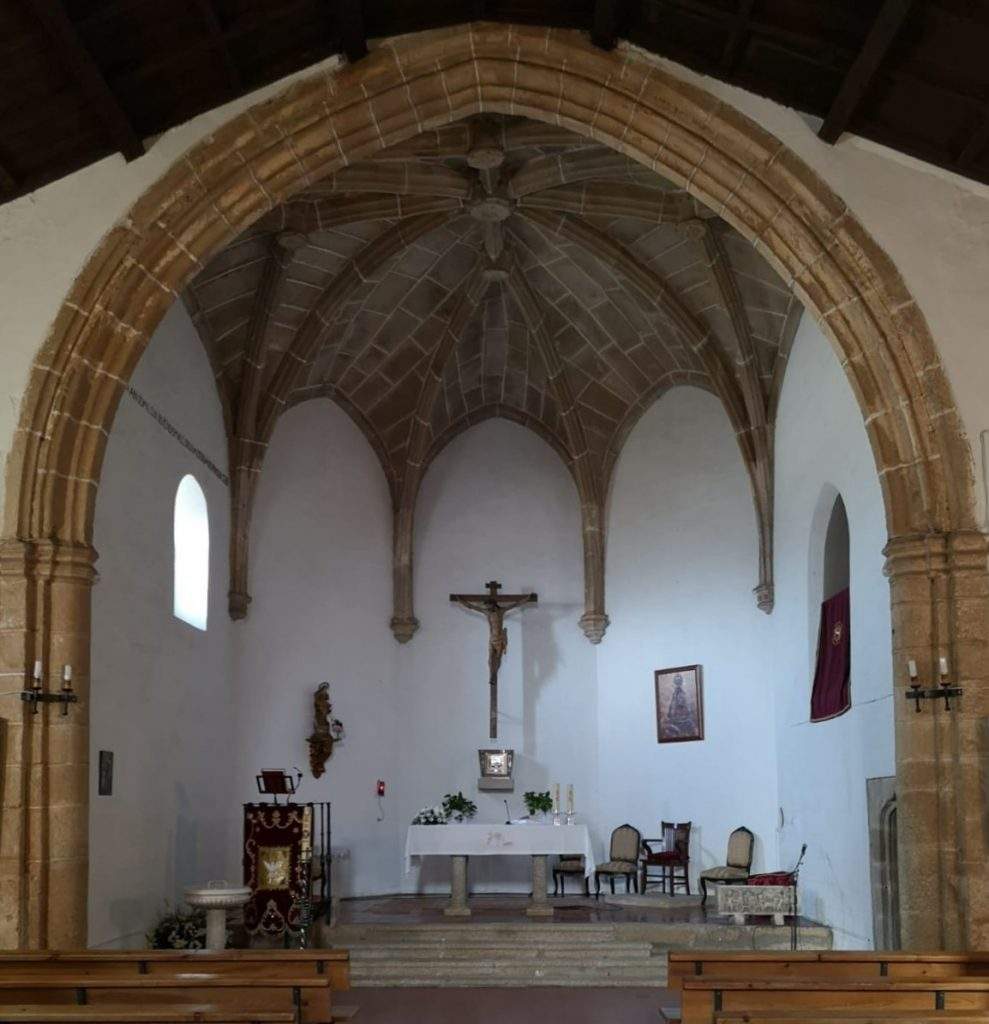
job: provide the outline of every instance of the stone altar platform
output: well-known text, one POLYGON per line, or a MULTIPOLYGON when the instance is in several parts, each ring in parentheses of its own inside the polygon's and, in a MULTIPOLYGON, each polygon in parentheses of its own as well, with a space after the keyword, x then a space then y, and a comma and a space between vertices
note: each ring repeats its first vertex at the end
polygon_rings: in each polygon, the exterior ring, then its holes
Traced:
MULTIPOLYGON (((529 986, 664 987, 666 982, 666 951, 673 949, 790 949, 790 929, 774 927, 768 919, 753 919, 742 925, 733 924, 700 906, 699 898, 643 895, 588 898, 581 896, 548 899, 554 916, 531 922, 522 913, 528 897, 487 895, 471 897, 472 918, 454 921, 442 914, 448 900, 443 896, 397 896, 342 900, 335 925, 320 927, 317 944, 346 946, 351 952, 352 984, 356 987, 525 987, 529 986)), ((830 929, 804 918, 798 932, 800 949, 831 949, 832 940, 830 929)))

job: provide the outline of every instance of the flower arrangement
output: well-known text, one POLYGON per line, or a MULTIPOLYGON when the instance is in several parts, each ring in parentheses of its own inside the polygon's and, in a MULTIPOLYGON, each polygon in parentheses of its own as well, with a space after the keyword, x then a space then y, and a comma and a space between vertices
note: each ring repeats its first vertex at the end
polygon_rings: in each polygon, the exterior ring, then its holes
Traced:
POLYGON ((530 816, 534 816, 538 812, 549 813, 553 807, 553 803, 551 795, 549 791, 542 792, 526 791, 523 796, 525 804, 530 816))
POLYGON ((186 911, 177 910, 171 911, 166 906, 159 919, 145 937, 150 949, 186 949, 191 950, 204 949, 206 945, 206 909, 197 909, 186 911))
POLYGON ((472 819, 477 811, 477 805, 466 797, 459 791, 455 794, 447 793, 443 799, 442 808, 447 819, 459 822, 472 819))
POLYGON ((442 806, 435 806, 421 809, 415 816, 412 821, 412 825, 445 825, 447 822, 447 816, 442 806))

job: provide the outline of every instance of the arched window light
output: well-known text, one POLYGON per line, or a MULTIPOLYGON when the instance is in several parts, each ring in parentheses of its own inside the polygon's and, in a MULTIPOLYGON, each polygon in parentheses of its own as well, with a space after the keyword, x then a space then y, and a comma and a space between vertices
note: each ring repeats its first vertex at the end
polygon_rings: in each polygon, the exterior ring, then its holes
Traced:
POLYGON ((207 504, 202 488, 192 475, 185 475, 180 482, 176 493, 174 511, 174 597, 173 612, 176 617, 201 630, 207 630, 207 619, 209 580, 209 528, 207 504))

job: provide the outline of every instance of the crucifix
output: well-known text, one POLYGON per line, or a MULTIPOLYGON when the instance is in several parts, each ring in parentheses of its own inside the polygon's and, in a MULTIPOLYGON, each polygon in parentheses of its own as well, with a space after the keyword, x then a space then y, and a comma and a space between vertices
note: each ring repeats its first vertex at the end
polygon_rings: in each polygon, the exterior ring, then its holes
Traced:
POLYGON ((485 583, 488 593, 479 595, 465 594, 450 594, 450 601, 486 615, 489 626, 489 652, 488 656, 490 697, 489 730, 491 739, 497 738, 497 684, 499 668, 507 648, 508 635, 504 627, 504 615, 522 604, 538 602, 536 593, 499 595, 501 586, 496 580, 485 583))

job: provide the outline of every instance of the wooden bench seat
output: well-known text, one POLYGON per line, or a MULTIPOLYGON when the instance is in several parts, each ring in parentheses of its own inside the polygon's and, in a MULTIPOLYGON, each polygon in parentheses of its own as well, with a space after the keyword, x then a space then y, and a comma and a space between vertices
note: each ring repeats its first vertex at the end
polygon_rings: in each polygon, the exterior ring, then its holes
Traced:
POLYGON ((116 950, 82 950, 78 951, 0 952, 0 978, 19 975, 24 971, 42 972, 71 970, 74 974, 111 977, 132 974, 171 975, 207 965, 210 972, 216 974, 229 973, 238 974, 262 971, 267 977, 295 977, 311 974, 329 977, 332 989, 339 991, 349 989, 349 951, 337 949, 316 950, 235 950, 213 951, 147 950, 124 951, 116 950))
POLYGON ((717 1014, 729 1011, 798 1010, 816 1011, 839 1010, 903 1010, 924 1011, 989 1009, 989 978, 905 979, 876 978, 867 980, 854 979, 768 978, 748 981, 709 977, 691 977, 682 980, 682 1024, 715 1024, 717 1014))
POLYGON ((899 1010, 826 1010, 822 1011, 764 1010, 739 1010, 716 1013, 715 1018, 716 1024, 966 1024, 977 1021, 983 1022, 987 1020, 986 1012, 979 1010, 953 1010, 931 1011, 899 1010))
POLYGON ((211 1004, 222 1010, 253 1011, 292 1011, 300 1024, 326 1024, 332 1020, 329 977, 310 974, 300 977, 267 977, 263 972, 214 974, 188 966, 185 971, 168 975, 132 974, 128 976, 104 977, 52 971, 38 972, 26 970, 15 976, 0 977, 0 1004, 60 1004, 100 1005, 137 1004, 150 1008, 157 1005, 174 1009, 184 1004, 211 1004))
POLYGON ((79 1024, 291 1024, 295 1019, 294 1011, 237 1011, 221 1009, 214 1006, 191 1005, 151 1008, 140 1005, 119 1004, 111 1006, 57 1005, 0 1005, 0 1024, 79 1024))
POLYGON ((684 978, 709 976, 742 979, 801 977, 814 978, 946 978, 989 977, 989 953, 931 953, 866 952, 862 951, 836 952, 832 951, 773 953, 741 951, 737 952, 670 952, 668 987, 678 990, 684 978))

